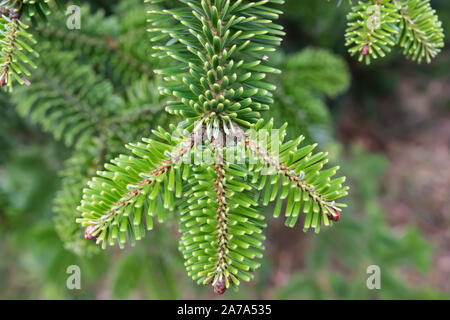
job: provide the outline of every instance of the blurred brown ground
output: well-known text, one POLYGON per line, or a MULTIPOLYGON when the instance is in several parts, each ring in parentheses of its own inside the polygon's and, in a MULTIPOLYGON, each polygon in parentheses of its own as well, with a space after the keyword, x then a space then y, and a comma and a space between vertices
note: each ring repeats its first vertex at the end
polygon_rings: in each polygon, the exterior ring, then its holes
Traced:
POLYGON ((414 225, 420 228, 435 249, 432 264, 432 270, 426 275, 408 271, 408 278, 415 283, 427 283, 448 292, 450 288, 450 90, 450 81, 436 80, 419 76, 406 76, 400 79, 397 89, 392 96, 388 96, 379 101, 379 115, 377 119, 364 117, 361 112, 361 106, 355 101, 340 125, 340 130, 344 140, 362 145, 367 151, 382 152, 389 158, 389 167, 382 184, 382 203, 386 217, 392 227, 399 230, 409 225, 414 225))

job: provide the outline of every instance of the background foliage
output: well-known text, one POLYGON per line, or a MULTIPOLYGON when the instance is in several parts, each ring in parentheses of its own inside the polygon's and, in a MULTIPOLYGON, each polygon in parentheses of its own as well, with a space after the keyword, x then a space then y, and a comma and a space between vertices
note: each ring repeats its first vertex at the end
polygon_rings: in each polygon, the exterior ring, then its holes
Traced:
MULTIPOLYGON (((340 164, 351 185, 349 207, 337 226, 318 235, 302 233, 300 228, 285 230, 282 221, 272 221, 267 232, 267 253, 253 283, 241 286, 238 292, 229 291, 224 298, 334 299, 449 298, 450 288, 447 280, 450 273, 449 251, 442 245, 449 236, 450 224, 445 204, 423 208, 410 203, 415 195, 434 199, 446 186, 424 174, 421 179, 397 179, 391 168, 402 167, 397 154, 410 151, 411 139, 425 155, 431 145, 443 143, 444 151, 430 153, 421 166, 436 168, 445 175, 445 165, 448 154, 449 97, 445 90, 450 85, 445 77, 450 65, 450 56, 447 49, 430 66, 418 66, 403 58, 400 50, 394 49, 386 59, 374 61, 368 68, 347 55, 344 40, 349 4, 345 0, 339 8, 332 2, 287 0, 281 22, 288 33, 281 50, 269 56, 269 63, 283 71, 280 76, 271 76, 278 87, 274 95, 275 105, 263 116, 276 119, 279 125, 289 120, 288 134, 292 138, 304 133, 310 142, 320 142, 322 147, 330 152, 331 162, 340 164), (382 272, 382 289, 371 291, 366 288, 366 267, 373 264, 380 265, 382 272), (433 190, 431 197, 420 193, 423 178, 432 184, 424 190, 433 190), (418 105, 407 95, 422 99, 418 105)), ((159 80, 151 70, 161 65, 151 55, 152 51, 146 30, 145 11, 141 0, 100 1, 82 1, 82 28, 78 31, 66 30, 64 13, 56 11, 47 17, 49 22, 33 32, 40 55, 38 68, 32 70, 32 86, 16 86, 11 95, 0 94, 0 298, 210 298, 211 291, 199 287, 184 274, 183 260, 176 247, 177 227, 174 222, 159 226, 135 247, 102 251, 86 240, 74 220, 83 185, 102 163, 124 151, 124 144, 148 135, 151 129, 171 123, 171 118, 162 112, 164 105, 156 89, 159 80), (80 265, 82 272, 82 290, 67 290, 65 270, 71 264, 80 265)), ((450 30, 450 3, 436 0, 432 2, 444 24, 444 30, 450 30)))

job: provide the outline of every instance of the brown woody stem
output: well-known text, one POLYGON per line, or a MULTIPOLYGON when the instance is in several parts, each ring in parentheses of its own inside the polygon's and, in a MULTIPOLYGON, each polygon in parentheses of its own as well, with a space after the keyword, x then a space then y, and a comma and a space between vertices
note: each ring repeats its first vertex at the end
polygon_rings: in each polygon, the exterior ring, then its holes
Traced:
POLYGON ((215 180, 214 187, 217 196, 216 198, 218 205, 216 216, 218 223, 217 227, 218 239, 218 244, 219 248, 217 253, 218 259, 215 267, 216 271, 215 276, 213 281, 214 285, 214 291, 219 294, 223 294, 226 290, 224 270, 226 267, 226 260, 228 249, 227 245, 228 239, 227 235, 228 231, 227 216, 229 208, 226 202, 225 182, 226 184, 225 175, 225 171, 221 159, 220 151, 216 151, 216 163, 214 167, 214 171, 217 176, 215 180))

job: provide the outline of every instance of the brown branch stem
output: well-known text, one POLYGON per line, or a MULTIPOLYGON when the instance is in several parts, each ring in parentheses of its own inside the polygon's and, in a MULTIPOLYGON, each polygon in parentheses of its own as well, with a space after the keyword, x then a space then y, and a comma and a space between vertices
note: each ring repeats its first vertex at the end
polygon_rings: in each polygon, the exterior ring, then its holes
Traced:
POLYGON ((314 186, 308 183, 302 179, 294 172, 282 163, 277 161, 272 155, 267 152, 262 151, 253 141, 247 137, 245 141, 245 145, 250 152, 257 156, 259 160, 267 164, 276 168, 278 172, 282 174, 292 182, 296 184, 302 191, 307 193, 310 199, 319 204, 322 210, 326 210, 327 217, 334 221, 340 221, 340 211, 330 206, 327 200, 320 194, 315 190, 314 186))

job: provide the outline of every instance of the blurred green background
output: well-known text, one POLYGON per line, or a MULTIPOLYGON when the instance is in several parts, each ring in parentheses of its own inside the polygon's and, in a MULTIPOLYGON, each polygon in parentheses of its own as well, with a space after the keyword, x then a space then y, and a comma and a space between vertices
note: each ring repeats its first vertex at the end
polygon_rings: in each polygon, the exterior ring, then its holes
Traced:
MULTIPOLYGON (((337 8, 337 1, 287 0, 281 22, 287 33, 283 47, 268 60, 284 72, 273 80, 278 86, 275 105, 264 117, 274 117, 278 124, 289 121, 290 135, 306 134, 308 140, 319 142, 320 147, 329 151, 332 162, 340 164, 351 185, 350 195, 346 200, 349 206, 339 223, 332 229, 325 229, 318 235, 285 228, 281 220, 269 219, 266 245, 267 251, 254 281, 241 285, 240 290, 217 298, 209 287, 199 287, 186 276, 181 255, 177 250, 178 229, 175 223, 158 226, 133 248, 98 250, 82 239, 82 232, 74 231, 80 241, 62 239, 68 225, 55 218, 54 197, 66 185, 59 172, 66 167, 65 160, 71 157, 73 149, 57 141, 29 116, 19 116, 21 99, 27 94, 20 89, 10 97, 2 92, 0 97, 0 299, 195 299, 199 298, 270 299, 450 299, 450 151, 450 56, 448 47, 450 36, 450 1, 430 1, 443 22, 447 38, 447 47, 431 65, 418 65, 408 61, 396 50, 385 59, 366 67, 349 57, 344 46, 345 15, 350 9, 346 0, 337 8), (81 267, 81 290, 68 290, 66 269, 70 264, 81 267), (381 290, 370 290, 366 287, 367 269, 372 264, 381 268, 381 290)), ((150 41, 136 41, 136 32, 127 32, 131 19, 126 13, 134 11, 133 18, 143 22, 132 27, 145 39, 145 11, 141 0, 98 0, 83 2, 82 26, 111 30, 123 36, 137 60, 147 58, 150 41), (88 23, 95 17, 105 20, 103 24, 88 23), (104 26, 118 24, 117 28, 104 26)), ((149 128, 120 136, 126 142, 136 140, 149 128)), ((151 125, 166 124, 172 120, 154 114, 151 125)), ((109 77, 91 58, 93 70, 102 76, 109 77)), ((149 58, 146 65, 150 69, 158 63, 149 58)), ((145 97, 136 97, 137 103, 146 104, 145 97)), ((122 88, 112 80, 117 91, 122 88)), ((57 25, 65 33, 64 25, 57 25)))

